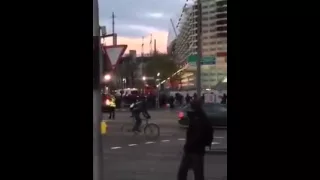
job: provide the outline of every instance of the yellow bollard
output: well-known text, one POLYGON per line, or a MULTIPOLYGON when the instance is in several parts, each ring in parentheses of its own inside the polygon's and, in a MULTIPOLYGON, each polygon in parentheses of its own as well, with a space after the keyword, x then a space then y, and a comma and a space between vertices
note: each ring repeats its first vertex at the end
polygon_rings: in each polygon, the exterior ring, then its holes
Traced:
POLYGON ((101 121, 101 134, 103 135, 107 134, 107 125, 106 121, 101 121))

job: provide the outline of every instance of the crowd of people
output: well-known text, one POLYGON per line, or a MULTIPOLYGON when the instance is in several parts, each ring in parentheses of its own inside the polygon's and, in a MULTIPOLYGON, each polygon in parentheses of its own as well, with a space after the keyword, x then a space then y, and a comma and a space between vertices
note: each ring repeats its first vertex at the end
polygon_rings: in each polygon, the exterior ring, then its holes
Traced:
MULTIPOLYGON (((189 93, 182 94, 184 93, 175 92, 177 93, 167 93, 151 94, 153 93, 145 94, 123 95, 111 94, 114 98, 115 109, 116 108, 129 108, 130 105, 142 99, 146 102, 146 106, 148 109, 161 108, 166 108, 169 106, 172 110, 176 107, 180 107, 190 103, 193 100, 198 99, 198 97, 197 93, 193 93, 191 96, 189 93)), ((219 98, 217 98, 216 103, 227 104, 227 96, 225 92, 223 95, 219 95, 219 98)), ((203 103, 205 97, 203 93, 199 98, 203 103)))
MULTIPOLYGON (((194 93, 191 97, 187 92, 185 96, 179 93, 175 93, 175 95, 166 96, 165 94, 159 96, 159 101, 160 107, 162 107, 168 104, 170 105, 170 108, 174 108, 176 106, 182 106, 186 104, 188 104, 193 100, 198 99, 197 93, 194 93)), ((226 104, 227 104, 227 96, 225 93, 220 97, 221 101, 217 103, 226 104)), ((203 103, 204 101, 204 94, 202 94, 199 98, 203 103)))

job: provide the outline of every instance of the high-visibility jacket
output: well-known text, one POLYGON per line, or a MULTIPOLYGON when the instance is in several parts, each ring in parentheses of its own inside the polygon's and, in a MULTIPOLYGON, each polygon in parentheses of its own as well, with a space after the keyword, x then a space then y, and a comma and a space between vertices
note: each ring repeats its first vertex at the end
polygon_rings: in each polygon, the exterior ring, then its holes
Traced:
POLYGON ((115 98, 113 97, 112 96, 110 106, 112 107, 116 107, 115 98))
POLYGON ((116 97, 110 96, 111 97, 107 99, 106 105, 112 107, 116 107, 115 98, 116 97))

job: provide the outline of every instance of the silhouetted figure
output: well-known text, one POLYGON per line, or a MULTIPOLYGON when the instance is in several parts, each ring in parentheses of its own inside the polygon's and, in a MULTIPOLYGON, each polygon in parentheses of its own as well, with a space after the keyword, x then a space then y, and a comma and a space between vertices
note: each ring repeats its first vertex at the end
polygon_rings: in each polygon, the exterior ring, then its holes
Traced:
POLYGON ((194 180, 204 180, 204 161, 205 147, 211 145, 213 138, 213 131, 212 126, 205 113, 202 108, 201 100, 193 100, 190 104, 191 110, 187 112, 190 120, 189 127, 186 134, 186 141, 184 147, 184 152, 179 169, 178 174, 178 180, 187 180, 188 169, 192 169, 194 173, 194 180))
POLYGON ((221 104, 227 104, 227 95, 224 93, 221 100, 221 104))
POLYGON ((186 104, 189 104, 191 99, 191 96, 187 93, 186 97, 185 98, 186 104))

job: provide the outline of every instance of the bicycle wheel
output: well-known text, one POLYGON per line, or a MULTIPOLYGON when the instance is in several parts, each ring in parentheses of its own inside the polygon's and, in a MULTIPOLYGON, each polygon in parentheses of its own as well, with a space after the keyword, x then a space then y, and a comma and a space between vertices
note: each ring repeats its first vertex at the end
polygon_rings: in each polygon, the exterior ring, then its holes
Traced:
POLYGON ((159 126, 153 123, 149 123, 145 125, 144 129, 144 133, 146 137, 146 138, 151 139, 155 139, 159 137, 160 135, 160 130, 159 126))

